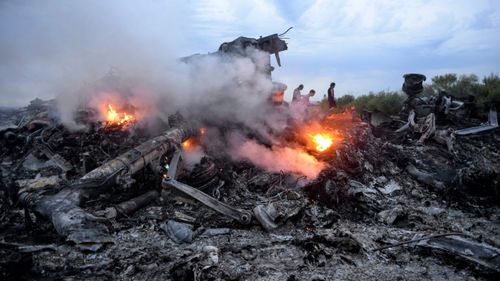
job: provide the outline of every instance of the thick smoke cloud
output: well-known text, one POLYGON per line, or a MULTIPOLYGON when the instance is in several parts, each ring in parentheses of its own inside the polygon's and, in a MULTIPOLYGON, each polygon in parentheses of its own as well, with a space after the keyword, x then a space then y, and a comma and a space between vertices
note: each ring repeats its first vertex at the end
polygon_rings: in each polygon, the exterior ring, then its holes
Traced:
POLYGON ((254 140, 244 139, 240 138, 233 138, 232 143, 232 151, 231 156, 235 161, 247 160, 251 161, 256 166, 271 172, 284 172, 301 174, 306 176, 310 179, 315 179, 326 165, 309 154, 301 148, 297 147, 283 147, 277 146, 267 147, 258 143, 254 140))
MULTIPOLYGON (((102 114, 108 101, 119 106, 127 102, 136 107, 139 118, 157 118, 165 120, 168 115, 179 111, 187 118, 201 120, 209 124, 239 124, 257 133, 268 142, 273 142, 269 131, 282 127, 270 117, 269 107, 264 106, 273 86, 264 71, 269 61, 269 55, 254 49, 247 49, 245 56, 201 56, 185 64, 179 58, 194 52, 185 48, 188 35, 180 33, 184 24, 181 9, 185 6, 174 1, 151 1, 138 3, 133 1, 48 1, 26 2, 8 1, 0 4, 1 31, 4 43, 0 47, 0 58, 3 62, 0 68, 0 90, 3 106, 24 106, 31 98, 56 98, 60 120, 70 129, 84 129, 73 119, 79 107, 92 107, 102 114), (116 74, 102 78, 111 68, 116 74)), ((247 142, 234 151, 235 160, 245 159, 253 162, 260 167, 271 171, 284 170, 302 173, 312 177, 318 174, 320 163, 309 163, 315 159, 304 158, 305 153, 293 156, 296 151, 261 147, 255 142, 247 142), (283 159, 276 168, 271 165, 272 159, 283 159), (312 168, 295 164, 306 159, 312 168)), ((213 51, 219 46, 210 46, 208 51, 213 51)), ((229 140, 218 140, 223 143, 229 140)))
POLYGON ((184 55, 186 42, 180 34, 184 23, 182 17, 184 5, 177 5, 182 1, 144 1, 140 3, 133 1, 100 1, 96 0, 82 1, 0 1, 0 35, 2 39, 0 46, 0 84, 1 106, 22 106, 35 97, 50 98, 61 95, 69 96, 78 91, 81 87, 94 82, 105 74, 112 66, 133 77, 151 77, 157 79, 170 69, 169 65, 178 57, 184 55))
MULTIPOLYGON (((0 50, 2 65, 0 69, 0 92, 2 96, 1 106, 22 106, 35 97, 46 98, 58 97, 59 110, 64 123, 72 125, 72 118, 76 108, 84 103, 96 104, 94 96, 102 94, 104 98, 121 93, 96 93, 95 82, 113 68, 118 70, 120 75, 132 88, 126 97, 138 101, 149 101, 147 111, 151 112, 150 104, 158 105, 159 114, 179 109, 185 114, 204 112, 206 118, 228 118, 245 121, 260 115, 251 113, 270 90, 271 84, 259 71, 267 61, 267 55, 256 51, 249 54, 249 58, 230 59, 214 57, 202 58, 187 66, 178 59, 193 52, 185 48, 189 36, 180 33, 186 24, 182 17, 184 4, 180 1, 150 1, 138 3, 134 1, 69 1, 62 3, 58 1, 8 1, 0 3, 1 33, 3 38, 0 50), (237 83, 251 80, 251 85, 243 83, 237 83)), ((214 50, 219 46, 209 46, 207 51, 214 50)))

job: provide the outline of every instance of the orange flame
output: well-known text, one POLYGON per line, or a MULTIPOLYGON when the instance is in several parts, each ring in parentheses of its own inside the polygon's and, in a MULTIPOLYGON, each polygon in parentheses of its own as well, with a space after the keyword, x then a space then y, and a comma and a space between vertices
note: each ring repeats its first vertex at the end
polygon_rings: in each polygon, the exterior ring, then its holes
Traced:
POLYGON ((322 152, 330 148, 333 143, 333 139, 334 139, 332 135, 327 133, 319 133, 312 135, 313 134, 308 135, 312 138, 311 139, 314 144, 317 151, 322 152))
POLYGON ((181 144, 183 148, 187 149, 191 147, 192 146, 192 142, 191 139, 188 139, 186 140, 181 144))
POLYGON ((313 150, 320 153, 330 151, 338 145, 344 138, 342 131, 334 127, 336 126, 324 126, 318 122, 312 122, 314 123, 304 124, 302 128, 300 128, 300 137, 305 144, 309 150, 313 150))
POLYGON ((107 122, 116 124, 121 125, 128 123, 134 120, 134 116, 125 112, 117 112, 110 103, 109 105, 108 103, 107 116, 107 122))

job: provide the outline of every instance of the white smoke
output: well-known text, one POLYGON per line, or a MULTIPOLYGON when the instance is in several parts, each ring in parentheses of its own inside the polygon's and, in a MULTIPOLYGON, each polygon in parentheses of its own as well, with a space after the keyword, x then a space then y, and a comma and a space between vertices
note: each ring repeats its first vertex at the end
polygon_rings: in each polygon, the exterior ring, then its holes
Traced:
POLYGON ((282 147, 278 146, 267 147, 260 144, 254 140, 237 138, 233 138, 231 156, 235 161, 246 160, 250 161, 256 166, 271 172, 284 172, 300 174, 307 176, 309 179, 313 179, 317 177, 323 168, 325 168, 325 164, 319 161, 301 148, 297 147, 292 147, 286 146, 282 147))
MULTIPOLYGON (((180 33, 187 24, 181 15, 188 11, 179 11, 183 6, 181 1, 158 2, 112 1, 67 1, 5 1, 0 4, 0 30, 4 39, 0 47, 0 91, 2 102, 14 105, 36 97, 45 98, 57 97, 58 111, 62 122, 71 129, 81 129, 74 117, 79 107, 90 106, 101 112, 109 100, 118 105, 124 101, 136 107, 139 115, 164 119, 169 115, 179 110, 187 119, 199 119, 211 124, 241 124, 257 133, 267 141, 273 143, 271 131, 281 130, 284 125, 274 122, 266 102, 274 86, 264 72, 269 64, 269 54, 250 48, 246 49, 245 56, 199 56, 188 63, 181 62, 179 58, 193 53, 185 48, 188 35, 180 33), (118 71, 118 75, 104 76, 111 68, 118 71)), ((303 173, 312 177, 318 174, 320 165, 300 152, 297 157, 292 156, 299 151, 274 147, 270 150, 248 141, 235 154, 271 171, 282 170, 303 173), (298 167, 300 161, 311 164, 309 168, 298 167), (271 165, 277 157, 283 160, 276 165, 271 165)), ((219 46, 207 46, 205 51, 215 51, 219 46)), ((225 139, 217 143, 226 143, 225 139)))

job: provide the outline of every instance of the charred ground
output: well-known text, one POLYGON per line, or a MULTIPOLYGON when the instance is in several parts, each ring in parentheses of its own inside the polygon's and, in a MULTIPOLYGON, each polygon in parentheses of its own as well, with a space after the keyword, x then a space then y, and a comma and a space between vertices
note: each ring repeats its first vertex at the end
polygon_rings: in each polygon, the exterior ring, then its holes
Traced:
MULTIPOLYGON (((118 185, 109 191, 86 201, 81 207, 97 217, 108 217, 106 209, 152 190, 158 191, 149 204, 134 213, 109 217, 105 222, 111 240, 99 241, 99 247, 82 247, 61 237, 48 220, 26 211, 17 196, 21 188, 42 189, 47 193, 56 193, 68 187, 86 173, 154 136, 139 127, 108 126, 102 123, 93 123, 86 132, 71 132, 50 120, 51 103, 38 101, 23 109, 2 111, 2 119, 5 124, 2 141, 1 252, 0 268, 3 279, 92 279, 243 280, 374 280, 410 279, 415 280, 480 280, 498 277, 499 263, 498 199, 499 193, 499 131, 495 130, 482 134, 457 138, 451 153, 446 146, 429 140, 422 144, 415 143, 421 135, 411 132, 393 133, 402 123, 394 122, 377 127, 355 119, 345 131, 343 142, 333 150, 316 157, 329 164, 314 181, 304 181, 288 173, 268 173, 246 162, 236 162, 219 153, 209 154, 192 169, 182 169, 179 180, 201 188, 205 192, 230 205, 250 211, 259 205, 273 226, 255 219, 248 225, 241 224, 206 207, 189 197, 161 187, 161 177, 154 168, 146 168, 134 175, 134 184, 126 188, 118 185), (414 239, 418 241, 382 249, 386 246, 414 239), (22 179, 36 179, 30 183, 22 179)), ((480 121, 468 120, 467 127, 480 121)))

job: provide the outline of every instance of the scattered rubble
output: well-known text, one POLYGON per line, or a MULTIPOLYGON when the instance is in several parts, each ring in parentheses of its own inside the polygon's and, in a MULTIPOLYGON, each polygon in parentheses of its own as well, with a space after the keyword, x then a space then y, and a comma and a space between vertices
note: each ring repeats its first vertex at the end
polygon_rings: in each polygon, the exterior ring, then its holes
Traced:
MULTIPOLYGON (((500 137, 496 131, 478 138, 456 139, 454 154, 438 144, 423 145, 398 139, 375 138, 366 124, 358 121, 347 131, 344 143, 330 154, 321 156, 330 164, 313 182, 300 183, 284 180, 283 175, 264 172, 242 163, 234 163, 231 170, 218 175, 219 180, 213 182, 214 172, 228 167, 220 162, 203 160, 194 170, 195 178, 186 177, 182 164, 167 173, 177 179, 174 170, 178 169, 180 180, 203 187, 204 194, 201 198, 188 194, 196 189, 190 188, 179 193, 171 178, 165 180, 159 197, 161 179, 150 175, 157 169, 139 173, 154 157, 129 157, 124 145, 118 162, 108 161, 119 155, 119 150, 105 158, 85 161, 66 156, 73 169, 67 170, 60 166, 41 164, 51 159, 29 142, 3 147, 2 176, 2 258, 0 265, 5 278, 67 277, 86 278, 93 276, 99 278, 199 280, 212 279, 296 280, 363 279, 393 280, 395 276, 408 279, 441 278, 459 280, 494 278, 499 272, 498 254, 499 238, 498 228, 493 222, 498 219, 498 159, 495 155, 500 137), (232 205, 247 211, 253 219, 250 224, 220 210, 216 207, 232 205), (422 236, 426 237, 451 231, 467 236, 463 238, 452 236, 429 238, 395 247, 390 245, 422 236), (92 183, 117 182, 121 188, 95 191, 92 183), (13 202, 32 208, 36 215, 17 209, 13 202), (218 186, 217 199, 209 195, 218 186), (64 242, 63 237, 77 246, 64 242)), ((60 127, 58 132, 47 129, 45 142, 59 155, 68 155, 64 151, 71 149, 70 137, 64 142, 61 135, 71 136, 60 127)), ((80 140, 91 139, 93 134, 115 134, 97 129, 79 135, 80 140)), ((134 142, 142 148, 131 150, 138 155, 146 147, 148 135, 134 142)), ((18 131, 16 135, 37 139, 30 130, 18 131)), ((95 143, 76 153, 82 155, 95 149, 95 143)), ((124 138, 115 141, 125 143, 129 141, 124 138)))
MULTIPOLYGON (((333 147, 316 151, 298 136, 297 124, 292 124, 289 131, 276 136, 286 144, 300 145, 308 155, 324 165, 318 176, 312 179, 293 172, 271 173, 244 161, 235 161, 225 154, 206 149, 206 154, 190 168, 182 158, 188 149, 183 145, 189 139, 201 147, 213 140, 202 132, 206 129, 196 120, 184 120, 180 114, 171 115, 164 131, 154 135, 126 120, 114 124, 82 119, 89 128, 85 131, 72 132, 50 117, 53 103, 35 100, 26 108, 1 112, 1 164, 0 277, 4 280, 34 279, 235 280, 376 280, 412 279, 481 280, 498 278, 500 271, 499 201, 500 197, 500 138, 495 110, 490 111, 489 124, 466 130, 436 124, 436 114, 430 113, 418 121, 416 97, 426 76, 411 74, 406 76, 403 88, 409 95, 408 108, 401 117, 375 116, 376 120, 364 122, 349 112, 330 114, 318 122, 341 137, 333 147)), ((275 54, 287 49, 277 34, 258 39, 243 38, 221 45, 219 52, 228 52, 240 45, 252 45, 275 54)), ((445 100, 445 114, 458 110, 460 104, 445 100)), ((219 127, 209 124, 222 135, 227 129, 223 123, 219 127)), ((252 132, 256 140, 259 132, 252 132)))

